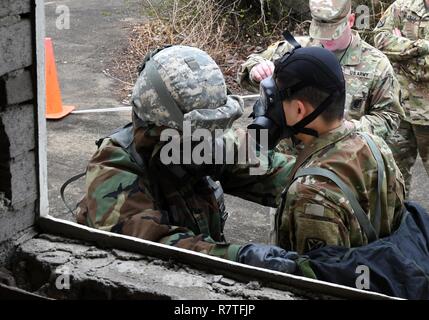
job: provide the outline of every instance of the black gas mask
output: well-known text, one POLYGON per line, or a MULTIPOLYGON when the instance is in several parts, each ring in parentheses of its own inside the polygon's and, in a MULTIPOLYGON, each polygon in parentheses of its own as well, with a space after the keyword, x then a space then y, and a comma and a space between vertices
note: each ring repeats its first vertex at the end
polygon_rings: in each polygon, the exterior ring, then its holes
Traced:
POLYGON ((253 107, 253 112, 251 116, 255 119, 247 128, 256 130, 256 138, 259 144, 262 129, 268 134, 268 149, 273 149, 282 139, 291 138, 294 144, 298 143, 296 135, 301 133, 318 137, 318 131, 305 127, 316 119, 337 97, 342 96, 344 105, 345 99, 345 81, 340 64, 334 54, 325 49, 316 47, 303 48, 287 30, 283 35, 288 43, 293 46, 293 50, 287 53, 281 58, 275 62, 275 68, 273 76, 265 79, 260 83, 260 97, 253 107), (312 86, 327 93, 328 97, 309 115, 294 125, 288 125, 283 106, 283 101, 291 98, 296 93, 306 87, 312 86))

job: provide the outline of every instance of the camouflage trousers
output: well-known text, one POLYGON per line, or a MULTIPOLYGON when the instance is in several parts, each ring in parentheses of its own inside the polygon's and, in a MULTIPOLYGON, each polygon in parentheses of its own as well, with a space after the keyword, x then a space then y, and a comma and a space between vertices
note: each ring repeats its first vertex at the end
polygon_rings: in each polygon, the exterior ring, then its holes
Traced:
POLYGON ((412 124, 406 121, 402 121, 400 126, 396 134, 388 139, 387 142, 391 149, 395 158, 396 162, 404 177, 407 195, 408 196, 410 189, 412 176, 411 171, 416 161, 418 153, 421 157, 427 174, 429 175, 429 126, 417 125, 412 124))

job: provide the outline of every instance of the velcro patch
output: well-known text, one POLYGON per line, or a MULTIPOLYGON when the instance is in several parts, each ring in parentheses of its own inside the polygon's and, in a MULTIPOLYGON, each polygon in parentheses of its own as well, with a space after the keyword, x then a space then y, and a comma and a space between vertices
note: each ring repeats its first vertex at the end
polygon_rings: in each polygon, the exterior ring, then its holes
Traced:
POLYGON ((316 216, 323 217, 324 215, 325 208, 321 205, 317 204, 311 204, 311 203, 305 205, 305 214, 312 215, 316 216))

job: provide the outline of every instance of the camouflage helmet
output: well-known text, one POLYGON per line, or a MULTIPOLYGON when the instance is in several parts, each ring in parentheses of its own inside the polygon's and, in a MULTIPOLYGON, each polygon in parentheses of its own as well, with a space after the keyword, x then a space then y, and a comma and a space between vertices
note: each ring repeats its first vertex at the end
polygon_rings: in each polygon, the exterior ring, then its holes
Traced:
POLYGON ((141 72, 134 88, 131 100, 134 115, 143 125, 152 124, 182 130, 184 121, 188 121, 197 128, 206 128, 212 130, 219 128, 224 129, 231 126, 233 122, 243 114, 243 105, 241 101, 227 95, 227 89, 224 77, 220 69, 213 59, 205 52, 197 48, 186 46, 170 46, 163 49, 159 49, 148 55, 141 68, 141 72))

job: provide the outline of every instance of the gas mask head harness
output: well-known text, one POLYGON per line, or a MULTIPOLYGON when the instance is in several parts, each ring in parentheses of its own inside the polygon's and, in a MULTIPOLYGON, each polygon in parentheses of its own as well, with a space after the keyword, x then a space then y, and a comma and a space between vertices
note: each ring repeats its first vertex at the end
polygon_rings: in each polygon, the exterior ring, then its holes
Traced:
POLYGON ((275 62, 275 68, 273 76, 265 79, 260 83, 260 99, 254 104, 252 116, 255 120, 247 129, 257 129, 257 141, 261 130, 268 130, 268 149, 273 149, 281 139, 291 138, 295 145, 298 141, 296 135, 300 133, 318 137, 318 131, 306 127, 328 108, 336 99, 341 98, 343 105, 345 100, 345 82, 340 63, 334 54, 325 49, 316 47, 303 48, 287 30, 283 35, 288 43, 292 45, 293 49, 275 62), (283 100, 293 99, 294 94, 307 87, 314 87, 329 95, 319 106, 315 106, 314 111, 294 125, 288 125, 283 106, 283 100))

